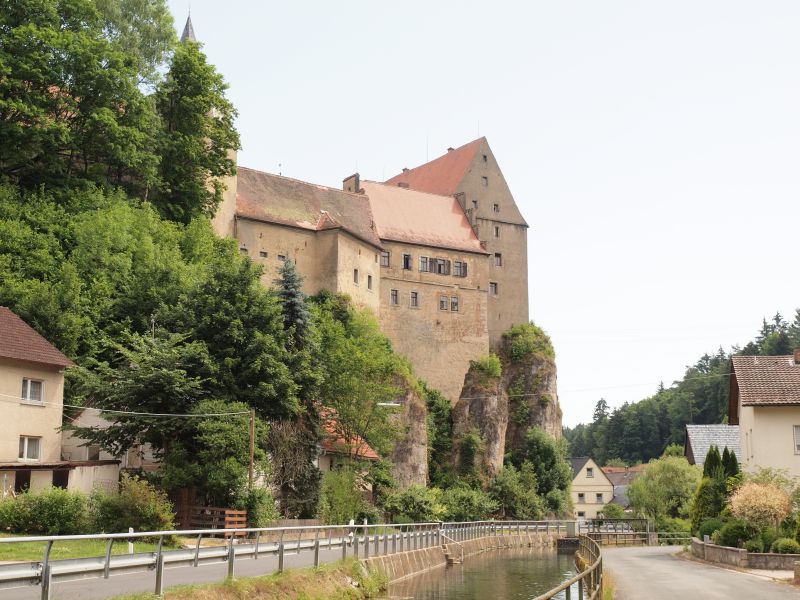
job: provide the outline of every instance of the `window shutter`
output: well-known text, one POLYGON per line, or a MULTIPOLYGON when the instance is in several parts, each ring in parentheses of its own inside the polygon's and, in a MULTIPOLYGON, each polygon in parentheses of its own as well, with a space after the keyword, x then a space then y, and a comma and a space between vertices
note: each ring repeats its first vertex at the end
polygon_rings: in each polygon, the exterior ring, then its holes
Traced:
POLYGON ((446 260, 445 263, 445 273, 446 275, 450 275, 451 273, 451 262, 450 260, 446 260))
POLYGON ((463 262, 462 263, 462 277, 466 277, 468 273, 467 268, 467 262, 465 261, 463 262))

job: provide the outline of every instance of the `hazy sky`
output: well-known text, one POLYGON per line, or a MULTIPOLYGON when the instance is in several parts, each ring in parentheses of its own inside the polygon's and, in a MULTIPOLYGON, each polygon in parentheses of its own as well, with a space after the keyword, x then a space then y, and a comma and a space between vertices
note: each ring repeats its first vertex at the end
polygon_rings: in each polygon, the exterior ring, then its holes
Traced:
MULTIPOLYGON (((800 205, 800 3, 793 1, 583 1, 519 2, 423 1, 263 2, 192 0, 194 29, 208 56, 230 84, 229 96, 239 110, 240 164, 334 187, 356 169, 367 179, 381 180, 485 134, 529 225, 530 315, 552 335, 557 354, 560 399, 566 426, 589 420, 596 400, 604 396, 612 407, 651 395, 662 380, 669 384, 704 353, 746 342, 756 334, 762 318, 780 311, 789 317, 800 304, 800 205)), ((180 32, 190 4, 188 0, 169 0, 180 32)))

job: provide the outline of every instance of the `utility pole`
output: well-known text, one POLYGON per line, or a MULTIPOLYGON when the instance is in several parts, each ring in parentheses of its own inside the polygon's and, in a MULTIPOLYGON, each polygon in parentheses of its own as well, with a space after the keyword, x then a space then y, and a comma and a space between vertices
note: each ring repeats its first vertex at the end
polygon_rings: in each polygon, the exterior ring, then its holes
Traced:
POLYGON ((250 413, 249 434, 250 438, 249 459, 249 470, 248 475, 249 487, 252 491, 254 476, 254 462, 255 440, 255 409, 251 408, 250 413))

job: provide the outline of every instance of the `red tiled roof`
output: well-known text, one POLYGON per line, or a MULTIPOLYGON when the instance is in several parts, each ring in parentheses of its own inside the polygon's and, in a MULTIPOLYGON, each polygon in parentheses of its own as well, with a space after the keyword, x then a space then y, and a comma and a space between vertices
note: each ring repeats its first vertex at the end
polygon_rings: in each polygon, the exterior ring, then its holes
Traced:
POLYGON ((736 356, 732 357, 733 373, 738 385, 740 402, 744 406, 787 405, 800 405, 800 365, 794 363, 794 356, 736 356))
POLYGON ((74 363, 8 308, 0 306, 0 357, 26 361, 57 367, 63 367, 72 366, 74 363))
POLYGON ((361 185, 369 199, 380 239, 487 254, 481 244, 458 201, 452 196, 442 196, 375 182, 365 181, 361 185))
POLYGON ((336 431, 337 427, 336 419, 332 409, 323 409, 322 413, 324 434, 321 444, 326 453, 345 455, 349 455, 356 458, 377 461, 381 457, 357 434, 349 444, 345 439, 336 431))
POLYGON ((459 185, 481 146, 485 141, 485 136, 451 151, 427 163, 399 174, 386 181, 386 184, 396 186, 401 183, 406 184, 409 188, 434 194, 449 196, 456 193, 459 185))
POLYGON ((340 228, 376 247, 381 247, 374 225, 368 199, 362 194, 356 194, 242 167, 237 168, 237 191, 236 210, 237 216, 315 231, 340 228))

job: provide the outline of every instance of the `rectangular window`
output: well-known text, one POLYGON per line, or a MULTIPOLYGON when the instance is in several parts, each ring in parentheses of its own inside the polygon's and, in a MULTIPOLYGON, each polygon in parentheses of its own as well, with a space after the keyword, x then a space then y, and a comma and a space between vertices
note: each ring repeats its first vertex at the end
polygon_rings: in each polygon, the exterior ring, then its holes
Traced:
POLYGON ((420 272, 429 272, 430 270, 430 259, 427 257, 421 256, 420 259, 420 269, 419 267, 420 272))
POLYGON ((586 470, 586 477, 588 478, 592 478, 594 477, 593 468, 589 467, 586 470))
POLYGON ((89 445, 87 448, 87 459, 90 461, 95 461, 100 460, 100 455, 101 449, 99 445, 89 445))
POLYGON ((39 460, 40 456, 40 446, 41 438, 37 437, 21 436, 19 442, 19 460, 39 460))
POLYGON ((367 285, 369 290, 372 290, 373 288, 373 280, 372 275, 368 275, 367 285))
POLYGON ((353 280, 355 284, 358 284, 359 282, 359 273, 358 269, 354 269, 353 274, 353 280))
POLYGON ((63 469, 58 469, 52 471, 52 486, 55 488, 68 489, 69 474, 69 470, 63 469))
POLYGON ((284 255, 278 255, 277 258, 280 261, 286 261, 286 256, 284 255))
POLYGON ((499 213, 500 211, 500 205, 496 203, 493 206, 494 213, 499 213))
POLYGON ((596 503, 601 504, 603 503, 603 494, 601 493, 597 493, 596 496, 596 503))
POLYGON ((262 258, 267 258, 268 256, 268 252, 263 250, 259 251, 259 256, 262 258))
POLYGON ((383 267, 389 267, 390 265, 390 253, 388 252, 381 252, 380 265, 383 267))
POLYGON ((796 425, 793 427, 794 433, 794 454, 800 454, 800 425, 796 425))
POLYGON ((486 154, 483 154, 482 156, 484 164, 488 162, 488 158, 486 154))
POLYGON ((499 226, 495 226, 494 229, 494 236, 497 238, 501 237, 500 236, 500 228, 499 226))
POLYGON ((26 378, 23 378, 22 383, 22 400, 26 402, 37 403, 43 403, 43 382, 39 380, 34 380, 26 378))
POLYGON ((413 290, 410 294, 410 306, 416 308, 420 307, 419 306, 419 299, 418 292, 414 291, 413 290))
POLYGON ((434 259, 434 272, 441 275, 449 275, 451 271, 451 261, 444 259, 434 259))
POLYGON ((585 494, 583 493, 578 493, 578 503, 585 503, 585 494))
POLYGON ((482 184, 484 187, 488 187, 488 177, 484 176, 481 178, 482 184))
POLYGON ((502 266, 503 262, 502 259, 502 254, 500 253, 495 253, 494 256, 494 262, 495 266, 502 266))
POLYGON ((454 296, 451 299, 450 306, 450 310, 453 312, 458 312, 459 310, 459 301, 458 297, 454 296))
POLYGON ((496 296, 498 295, 498 284, 495 282, 490 282, 489 285, 489 291, 491 295, 496 296))
POLYGON ((392 305, 398 305, 399 303, 399 293, 397 289, 394 289, 390 290, 390 301, 392 305))
POLYGON ((453 275, 457 277, 467 277, 467 263, 464 261, 455 261, 453 265, 453 275))
POLYGON ((241 254, 246 255, 248 254, 248 251, 246 247, 240 247, 240 249, 239 249, 241 254))
POLYGON ((585 512, 579 511, 577 514, 578 517, 580 518, 584 518, 585 516, 585 512))
POLYGON ((440 296, 439 305, 439 309, 447 312, 449 304, 449 300, 447 296, 440 296))
POLYGON ((403 254, 403 269, 406 270, 411 270, 412 268, 412 256, 409 254, 403 254))

